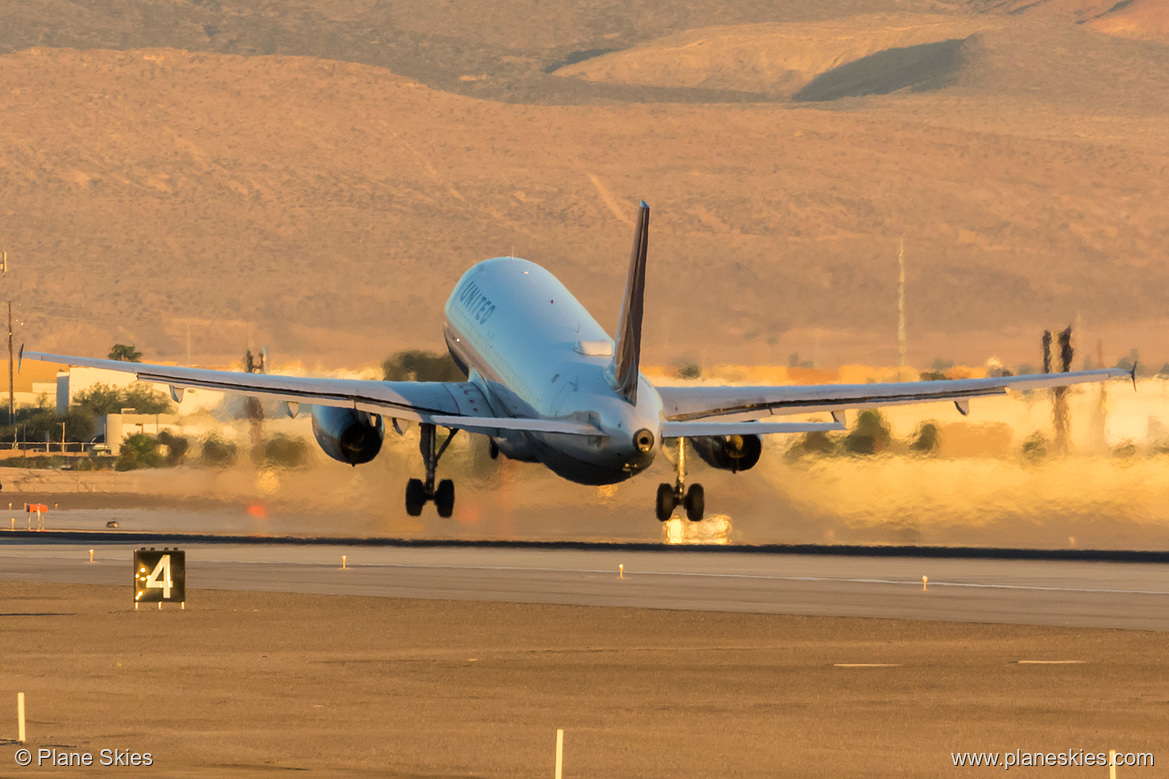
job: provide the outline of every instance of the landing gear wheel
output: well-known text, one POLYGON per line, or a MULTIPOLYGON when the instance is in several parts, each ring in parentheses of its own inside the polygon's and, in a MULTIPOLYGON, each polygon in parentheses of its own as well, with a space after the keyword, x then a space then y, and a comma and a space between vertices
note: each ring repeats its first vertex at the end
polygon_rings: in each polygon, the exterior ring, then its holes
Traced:
POLYGON ((452 516, 455 497, 455 491, 453 481, 448 479, 443 479, 439 484, 435 494, 434 499, 437 511, 440 517, 447 518, 452 516))
POLYGON ((699 484, 692 484, 683 500, 688 520, 695 522, 703 520, 705 503, 704 496, 704 488, 699 484))
POLYGON ((490 459, 494 460, 498 458, 500 451, 498 446, 493 439, 489 439, 489 455, 490 459))
POLYGON ((676 501, 673 486, 663 483, 658 486, 656 501, 656 514, 659 521, 664 522, 669 520, 677 504, 676 501))
POLYGON ((410 478, 407 483, 405 496, 406 510, 408 515, 413 516, 420 516, 424 505, 427 499, 424 485, 422 481, 415 478, 410 478))

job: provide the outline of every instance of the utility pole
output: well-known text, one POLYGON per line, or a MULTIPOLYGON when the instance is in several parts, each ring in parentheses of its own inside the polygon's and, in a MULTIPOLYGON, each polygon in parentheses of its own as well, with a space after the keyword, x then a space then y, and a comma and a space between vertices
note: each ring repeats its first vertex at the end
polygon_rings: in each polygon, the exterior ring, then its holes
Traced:
POLYGON ((907 366, 907 340, 905 306, 905 286, 906 282, 904 258, 904 234, 901 238, 898 258, 899 270, 898 303, 898 341, 899 357, 898 380, 902 380, 904 371, 907 366))
POLYGON ((9 418, 15 425, 14 383, 14 356, 13 337, 12 314, 12 305, 10 299, 7 303, 8 317, 8 340, 9 362, 9 418))
MULTIPOLYGON (((8 313, 8 340, 9 362, 9 421, 15 426, 14 379, 14 360, 12 314, 11 299, 7 301, 8 313)), ((6 250, 0 252, 0 275, 6 277, 8 270, 8 259, 6 250)))

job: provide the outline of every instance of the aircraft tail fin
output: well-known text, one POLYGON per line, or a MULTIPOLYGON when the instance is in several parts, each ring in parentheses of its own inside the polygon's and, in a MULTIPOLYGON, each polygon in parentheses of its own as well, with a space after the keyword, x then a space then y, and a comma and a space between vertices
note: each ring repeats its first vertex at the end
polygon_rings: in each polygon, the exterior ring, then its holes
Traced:
POLYGON ((624 298, 618 327, 614 357, 610 370, 613 388, 630 403, 635 405, 637 400, 644 301, 646 263, 648 243, 649 206, 642 200, 639 209, 624 298))

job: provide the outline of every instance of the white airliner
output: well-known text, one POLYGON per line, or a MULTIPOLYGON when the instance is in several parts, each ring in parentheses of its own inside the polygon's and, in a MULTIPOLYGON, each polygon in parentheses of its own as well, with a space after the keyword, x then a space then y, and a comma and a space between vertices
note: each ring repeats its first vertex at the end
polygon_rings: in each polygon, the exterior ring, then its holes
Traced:
MULTIPOLYGON (((455 489, 451 480, 435 481, 440 458, 458 429, 490 437, 492 457, 501 452, 511 459, 541 463, 565 479, 590 486, 621 482, 648 468, 667 440, 687 441, 702 460, 716 468, 737 471, 753 468, 761 454, 761 435, 843 430, 844 410, 952 400, 965 415, 970 398, 1124 377, 1130 373, 1117 369, 979 379, 854 385, 719 387, 654 386, 639 371, 649 216, 647 204, 640 206, 622 310, 615 342, 561 283, 547 270, 522 258, 498 257, 475 264, 461 277, 445 306, 444 336, 451 355, 468 377, 464 382, 404 382, 327 379, 229 372, 23 352, 25 358, 134 373, 142 381, 168 385, 176 402, 187 387, 284 400, 293 416, 301 403, 311 404, 314 435, 331 458, 353 465, 369 462, 381 449, 387 417, 400 433, 404 422, 419 422, 426 480, 408 479, 405 500, 407 513, 417 516, 431 499, 442 517, 452 515, 455 489), (830 412, 832 422, 775 421, 787 415, 830 412), (438 428, 449 431, 439 442, 438 428)), ((691 521, 703 518, 705 499, 701 484, 685 485, 685 446, 679 446, 675 483, 658 485, 656 517, 665 522, 680 504, 691 521)))

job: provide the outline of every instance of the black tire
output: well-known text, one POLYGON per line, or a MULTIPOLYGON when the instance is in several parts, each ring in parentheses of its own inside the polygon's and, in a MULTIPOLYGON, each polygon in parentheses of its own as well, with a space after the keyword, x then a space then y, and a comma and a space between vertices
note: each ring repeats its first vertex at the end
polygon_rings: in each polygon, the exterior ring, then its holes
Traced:
POLYGON ((699 484, 693 484, 687 492, 683 502, 685 506, 687 516, 690 521, 696 522, 703 520, 705 504, 703 487, 699 484))
POLYGON ((411 516, 420 516, 423 508, 426 502, 425 488, 421 480, 413 478, 408 480, 406 488, 405 499, 407 514, 411 516))
POLYGON ((453 482, 447 478, 439 482, 434 499, 437 511, 440 517, 447 518, 452 517, 455 498, 455 490, 453 482))
POLYGON ((675 498, 673 488, 670 484, 663 483, 658 486, 656 500, 656 514, 659 521, 664 522, 670 519, 677 504, 675 498))
POLYGON ((494 460, 498 458, 500 452, 498 446, 494 440, 489 438, 489 455, 490 459, 494 460))

